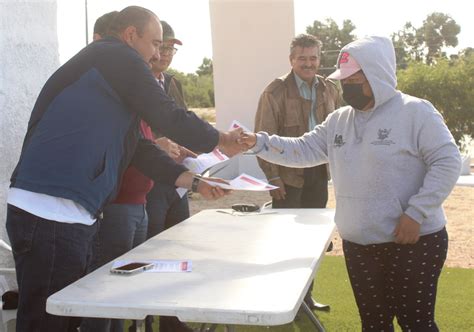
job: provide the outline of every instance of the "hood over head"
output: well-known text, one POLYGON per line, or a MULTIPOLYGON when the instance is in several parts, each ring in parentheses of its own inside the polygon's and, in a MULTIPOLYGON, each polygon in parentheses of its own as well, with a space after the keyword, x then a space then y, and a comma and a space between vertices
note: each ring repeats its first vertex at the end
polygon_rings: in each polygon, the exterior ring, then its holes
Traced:
POLYGON ((342 79, 355 73, 355 69, 358 65, 364 73, 368 80, 373 92, 375 101, 374 109, 383 104, 394 96, 397 92, 396 88, 397 84, 395 51, 392 42, 389 38, 376 36, 372 36, 362 38, 348 44, 342 48, 338 60, 338 69, 327 78, 338 79, 342 79), (346 73, 350 73, 350 75, 344 75, 342 66, 346 66, 346 73))

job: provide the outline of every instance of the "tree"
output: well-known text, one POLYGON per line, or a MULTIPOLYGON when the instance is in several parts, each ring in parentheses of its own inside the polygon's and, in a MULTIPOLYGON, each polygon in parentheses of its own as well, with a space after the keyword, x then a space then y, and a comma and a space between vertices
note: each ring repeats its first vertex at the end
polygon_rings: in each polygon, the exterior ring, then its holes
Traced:
POLYGON ((428 100, 442 113, 447 125, 451 132, 458 146, 462 146, 462 142, 463 138, 474 138, 474 54, 471 53, 454 60, 441 59, 434 64, 429 65, 421 62, 416 62, 410 63, 406 70, 400 70, 398 73, 398 85, 401 91, 428 100))
POLYGON ((214 107, 214 97, 213 76, 208 74, 199 75, 191 73, 186 74, 170 68, 168 72, 173 75, 181 82, 183 89, 185 100, 189 108, 203 108, 214 107))
POLYGON ((308 26, 306 29, 307 33, 316 36, 323 44, 323 55, 321 61, 321 66, 320 71, 323 74, 329 74, 334 70, 340 49, 345 45, 355 40, 356 36, 352 33, 356 28, 354 24, 349 20, 344 20, 341 29, 333 19, 328 18, 323 22, 315 20, 312 26, 308 26))
POLYGON ((464 49, 463 49, 459 52, 458 56, 463 56, 467 57, 471 55, 474 55, 474 48, 472 47, 468 47, 464 49))
POLYGON ((400 68, 405 68, 407 64, 410 60, 419 61, 423 61, 422 46, 422 42, 418 35, 417 29, 409 22, 404 25, 403 29, 393 34, 392 35, 392 41, 394 45, 396 55, 397 65, 400 68))
POLYGON ((426 59, 427 63, 432 63, 433 59, 437 57, 447 56, 442 51, 442 47, 454 47, 458 45, 458 40, 457 36, 460 32, 460 26, 448 15, 435 12, 427 17, 419 31, 421 37, 425 44, 426 54, 426 59))
POLYGON ((434 12, 425 19, 422 26, 417 29, 409 22, 406 23, 402 30, 396 33, 392 34, 392 39, 397 51, 397 60, 400 64, 404 64, 410 60, 419 61, 424 61, 428 64, 434 63, 437 58, 446 58, 446 54, 442 51, 444 47, 453 47, 457 46, 458 42, 457 36, 460 31, 460 26, 449 15, 437 12, 434 12))
POLYGON ((196 73, 198 76, 211 75, 212 77, 213 73, 213 64, 211 59, 205 57, 203 60, 202 64, 199 66, 197 71, 196 72, 196 73))

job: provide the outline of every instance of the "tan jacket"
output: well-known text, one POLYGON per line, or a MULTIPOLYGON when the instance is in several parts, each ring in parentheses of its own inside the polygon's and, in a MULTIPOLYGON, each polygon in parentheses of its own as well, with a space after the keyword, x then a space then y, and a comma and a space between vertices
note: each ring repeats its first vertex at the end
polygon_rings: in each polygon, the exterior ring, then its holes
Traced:
MULTIPOLYGON (((255 119, 255 132, 264 131, 270 134, 276 134, 282 136, 297 137, 302 135, 308 131, 309 121, 309 114, 311 110, 311 100, 307 100, 300 96, 299 90, 296 84, 293 71, 284 76, 276 79, 266 87, 260 98, 255 119)), ((316 118, 319 124, 326 119, 327 115, 336 109, 340 106, 340 98, 339 91, 334 83, 320 76, 316 76, 319 82, 317 86, 317 95, 316 118)), ((304 168, 289 168, 270 163, 258 158, 258 163, 269 181, 274 178, 280 177, 283 182, 288 185, 299 188, 303 187, 304 179, 304 168)))

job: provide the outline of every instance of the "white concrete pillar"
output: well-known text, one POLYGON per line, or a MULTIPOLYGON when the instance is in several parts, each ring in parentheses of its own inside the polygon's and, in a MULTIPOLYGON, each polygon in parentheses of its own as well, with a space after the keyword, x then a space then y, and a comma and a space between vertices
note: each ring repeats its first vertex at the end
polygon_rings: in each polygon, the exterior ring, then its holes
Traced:
MULTIPOLYGON (((213 64, 217 127, 222 130, 227 130, 232 120, 237 119, 250 129, 254 130, 254 119, 259 97, 265 86, 275 78, 289 71, 289 45, 295 33, 293 0, 210 0, 210 11, 213 47, 213 64)), ((245 172, 263 179, 265 177, 259 168, 254 157, 243 156, 230 167, 227 172, 218 174, 224 177, 232 177, 240 173, 245 172)))
MULTIPOLYGON (((57 30, 57 18, 56 1, 50 0, 1 0, 0 6, 0 138, 0 238, 9 242, 4 225, 6 217, 6 202, 10 176, 18 160, 28 121, 37 96, 48 77, 58 68, 59 64, 57 30)), ((0 266, 13 266, 13 262, 9 253, 0 247, 0 266)))

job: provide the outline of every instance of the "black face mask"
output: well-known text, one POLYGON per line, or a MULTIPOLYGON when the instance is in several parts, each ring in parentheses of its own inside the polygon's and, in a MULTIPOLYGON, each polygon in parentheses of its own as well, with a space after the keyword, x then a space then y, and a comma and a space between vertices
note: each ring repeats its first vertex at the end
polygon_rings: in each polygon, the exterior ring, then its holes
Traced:
POLYGON ((356 109, 361 110, 365 108, 372 99, 372 97, 367 96, 363 94, 363 87, 362 89, 363 83, 357 83, 355 84, 342 84, 343 94, 343 98, 345 102, 356 109))

